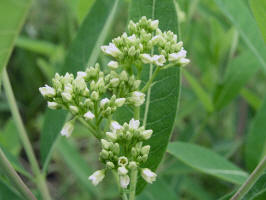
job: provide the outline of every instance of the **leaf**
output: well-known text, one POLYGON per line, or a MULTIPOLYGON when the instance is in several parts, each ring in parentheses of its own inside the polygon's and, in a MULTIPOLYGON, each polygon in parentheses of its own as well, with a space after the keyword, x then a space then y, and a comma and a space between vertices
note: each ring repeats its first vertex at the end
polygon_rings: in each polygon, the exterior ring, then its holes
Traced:
POLYGON ((91 8, 95 2, 95 0, 79 0, 78 9, 77 15, 79 24, 82 23, 83 20, 88 12, 90 12, 91 8))
POLYGON ((26 16, 31 4, 32 0, 23 0, 17 1, 3 0, 1 1, 0 12, 0 76, 1 78, 2 71, 5 66, 6 66, 12 50, 14 45, 15 40, 18 35, 21 28, 25 20, 26 16))
MULTIPOLYGON (((103 43, 107 35, 112 23, 114 19, 115 13, 117 9, 119 0, 97 0, 93 7, 91 12, 87 15, 78 32, 76 37, 73 42, 66 57, 64 66, 60 73, 65 73, 67 72, 74 73, 79 70, 83 70, 87 65, 93 65, 97 60, 98 56, 100 52, 100 47, 103 43)), ((64 123, 66 118, 66 112, 47 110, 45 117, 44 124, 41 136, 41 160, 44 165, 44 171, 48 164, 51 152, 52 151, 54 142, 55 142, 60 130, 64 123)))
POLYGON ((207 93, 201 86, 199 82, 186 70, 183 70, 184 75, 186 79, 189 83, 192 89, 195 93, 201 102, 202 104, 208 112, 212 112, 214 109, 212 101, 210 97, 207 93))
POLYGON ((260 29, 264 39, 264 40, 266 44, 266 28, 265 24, 266 18, 266 1, 264 0, 249 0, 249 3, 255 17, 257 23, 260 29))
MULTIPOLYGON (((151 91, 146 94, 146 101, 144 106, 142 107, 140 119, 144 125, 146 123, 146 129, 153 129, 153 137, 147 142, 151 147, 149 157, 144 167, 148 167, 152 170, 156 170, 165 153, 168 142, 172 132, 177 110, 180 90, 180 69, 177 67, 173 67, 166 70, 160 71, 151 89, 151 91)), ((159 26, 162 31, 170 30, 177 34, 178 32, 177 14, 176 12, 174 2, 173 0, 166 0, 162 1, 156 0, 135 0, 131 2, 130 12, 130 19, 137 22, 142 16, 146 16, 148 18, 158 19, 160 23, 159 26)), ((149 78, 152 67, 144 66, 141 81, 146 82, 149 78)), ((145 185, 145 180, 139 179, 137 187, 137 193, 141 192, 145 185)), ((120 121, 128 120, 130 116, 128 110, 127 113, 119 117, 120 121)))
POLYGON ((168 148, 168 152, 189 166, 199 171, 216 177, 221 179, 238 185, 243 184, 246 179, 248 174, 227 160, 221 156, 203 147, 193 144, 181 142, 174 142, 169 144, 168 148))
POLYGON ((16 191, 9 186, 0 179, 0 200, 8 200, 6 199, 15 200, 22 200, 22 197, 19 196, 16 191))
POLYGON ((227 105, 239 94, 240 90, 244 87, 247 82, 258 70, 261 64, 259 63, 257 59, 254 58, 253 54, 248 51, 246 52, 231 61, 228 65, 228 66, 223 82, 219 91, 214 101, 215 103, 215 109, 220 110, 227 105))
POLYGON ((246 100, 248 104, 256 110, 258 110, 261 104, 262 103, 260 98, 250 90, 246 89, 248 88, 243 88, 240 92, 241 96, 246 100))
POLYGON ((250 12, 248 8, 244 3, 244 1, 240 0, 215 0, 216 3, 221 10, 228 18, 231 22, 236 28, 239 32, 246 44, 253 53, 256 56, 264 70, 266 69, 266 48, 261 34, 259 31, 255 21, 250 12))
POLYGON ((88 178, 93 172, 82 158, 76 148, 67 140, 63 137, 61 137, 56 146, 56 148, 65 162, 66 164, 73 173, 77 178, 80 183, 84 186, 86 190, 88 190, 92 193, 99 196, 99 192, 97 188, 91 184, 91 183, 88 179, 88 178))
POLYGON ((165 200, 167 196, 167 200, 177 200, 179 199, 177 195, 173 189, 162 179, 157 179, 154 183, 148 186, 147 187, 143 193, 136 198, 138 200, 165 200))
POLYGON ((255 117, 252 121, 247 136, 245 150, 245 159, 248 169, 252 171, 257 165, 263 156, 265 147, 266 147, 266 133, 265 135, 266 125, 265 121, 266 117, 266 97, 265 97, 262 104, 255 117))

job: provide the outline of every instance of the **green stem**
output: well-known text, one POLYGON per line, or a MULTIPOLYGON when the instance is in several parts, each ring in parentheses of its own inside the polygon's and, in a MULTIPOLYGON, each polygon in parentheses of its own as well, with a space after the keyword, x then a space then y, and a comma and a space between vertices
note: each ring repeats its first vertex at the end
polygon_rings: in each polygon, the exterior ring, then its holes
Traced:
POLYGON ((248 178, 246 182, 242 185, 232 198, 229 200, 241 200, 244 196, 252 187, 256 182, 261 175, 263 174, 266 169, 266 156, 264 156, 263 160, 260 162, 252 173, 248 178))
POLYGON ((128 200, 127 194, 126 193, 124 189, 122 188, 121 188, 118 175, 116 171, 114 170, 112 170, 112 172, 116 180, 116 181, 118 188, 119 191, 123 200, 128 200))
POLYGON ((30 190, 21 179, 14 169, 13 168, 10 162, 9 162, 1 148, 0 149, 0 162, 1 168, 3 168, 6 174, 19 192, 27 199, 32 200, 37 200, 35 196, 34 196, 30 190))
POLYGON ((45 200, 49 200, 51 199, 47 186, 45 182, 45 178, 42 174, 40 169, 38 165, 38 163, 29 140, 19 112, 12 89, 8 76, 8 75, 5 68, 3 71, 3 84, 6 94, 7 98, 11 111, 13 117, 16 125, 18 129, 19 135, 30 163, 33 172, 35 176, 37 185, 41 193, 43 199, 45 200))
POLYGON ((137 169, 132 169, 130 177, 130 189, 129 200, 135 200, 135 194, 137 181, 138 171, 137 169))
POLYGON ((141 92, 145 93, 149 88, 151 85, 153 81, 157 75, 160 70, 160 67, 156 67, 156 68, 151 77, 149 80, 142 89, 141 92))

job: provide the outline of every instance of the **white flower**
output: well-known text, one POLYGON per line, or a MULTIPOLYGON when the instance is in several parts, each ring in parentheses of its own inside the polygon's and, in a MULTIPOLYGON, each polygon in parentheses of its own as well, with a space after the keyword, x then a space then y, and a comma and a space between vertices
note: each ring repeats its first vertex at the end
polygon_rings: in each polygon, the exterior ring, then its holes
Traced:
POLYGON ((114 121, 112 121, 110 127, 113 132, 117 132, 115 131, 119 130, 123 128, 118 122, 114 121))
POLYGON ((129 172, 128 171, 125 167, 126 166, 121 166, 123 167, 118 167, 118 174, 121 175, 125 175, 129 172))
POLYGON ((107 98, 105 98, 101 100, 100 103, 100 107, 103 108, 104 108, 104 106, 108 103, 109 103, 110 100, 107 98))
POLYGON ((40 87, 39 90, 41 94, 45 97, 54 97, 56 94, 56 92, 54 88, 47 85, 44 86, 46 87, 40 87))
POLYGON ((87 75, 87 73, 82 71, 78 71, 80 72, 77 72, 77 78, 85 78, 87 75))
POLYGON ((120 186, 123 188, 127 188, 128 184, 129 186, 130 180, 130 179, 128 175, 122 175, 124 176, 120 176, 120 186))
POLYGON ((179 61, 179 64, 180 62, 181 66, 184 66, 188 64, 189 62, 190 64, 190 60, 185 58, 181 58, 179 61))
POLYGON ((107 138, 114 142, 115 140, 116 142, 117 137, 116 133, 112 132, 106 132, 106 134, 107 138))
POLYGON ((152 58, 154 64, 159 66, 163 66, 163 65, 166 61, 165 57, 162 55, 154 55, 152 58))
POLYGON ((126 100, 125 98, 119 98, 115 100, 116 107, 117 106, 119 107, 123 106, 126 100))
POLYGON ((140 57, 141 61, 146 64, 152 63, 153 61, 153 57, 152 59, 151 55, 147 54, 141 54, 140 57))
POLYGON ((153 132, 153 131, 149 129, 150 130, 146 130, 142 132, 141 131, 141 135, 143 139, 148 140, 151 136, 153 132))
POLYGON ((110 42, 108 46, 101 46, 101 50, 105 53, 114 57, 116 57, 120 55, 121 55, 121 51, 117 48, 115 44, 111 43, 110 42))
POLYGON ((112 144, 113 143, 106 141, 108 140, 102 139, 101 138, 101 143, 103 148, 105 149, 109 149, 112 144))
POLYGON ((70 111, 74 114, 76 114, 80 111, 79 110, 77 106, 70 105, 69 107, 70 111))
POLYGON ((118 162, 119 167, 120 166, 124 166, 128 164, 128 160, 127 157, 123 156, 121 157, 119 157, 118 162))
POLYGON ((177 61, 181 59, 186 57, 187 51, 182 48, 178 53, 175 53, 169 54, 168 59, 170 61, 177 61))
POLYGON ((141 174, 143 178, 143 179, 149 183, 151 183, 155 181, 157 176, 156 174, 149 169, 147 168, 145 168, 141 170, 141 174))
POLYGON ((64 87, 64 92, 69 93, 71 94, 73 90, 73 88, 71 84, 69 83, 67 83, 64 87))
POLYGON ((114 70, 115 69, 117 69, 119 65, 118 62, 114 61, 110 61, 107 65, 109 67, 114 70))
POLYGON ((135 105, 135 106, 139 106, 143 104, 145 100, 145 94, 141 92, 137 91, 136 91, 132 93, 131 97, 129 97, 129 101, 135 105))
POLYGON ((72 95, 70 93, 66 92, 62 92, 61 95, 63 99, 63 100, 67 101, 71 101, 72 99, 72 95))
POLYGON ((48 100, 48 107, 51 109, 57 109, 59 105, 57 104, 59 103, 53 102, 49 102, 48 100))
POLYGON ((94 118, 96 116, 90 111, 87 112, 83 115, 86 120, 90 120, 94 118))
POLYGON ((127 38, 131 43, 132 43, 136 42, 136 38, 135 34, 132 35, 127 38))
POLYGON ((105 176, 105 170, 99 170, 95 172, 94 172, 88 179, 92 181, 92 184, 96 186, 97 185, 102 181, 105 176))
POLYGON ((138 129, 138 128, 140 124, 139 120, 135 120, 132 118, 129 123, 129 128, 134 129, 138 129))
POLYGON ((113 87, 117 87, 118 86, 120 81, 119 80, 118 78, 112 78, 110 81, 111 86, 113 87))
POLYGON ((156 44, 159 43, 159 42, 164 40, 162 36, 161 35, 158 35, 154 36, 151 40, 152 44, 156 44))
POLYGON ((60 132, 62 136, 64 136, 68 137, 72 134, 74 127, 73 122, 71 121, 69 121, 66 123, 65 124, 60 132))
POLYGON ((155 30, 158 28, 159 20, 153 20, 151 23, 151 27, 154 31, 155 30))
POLYGON ((74 81, 75 87, 80 91, 82 91, 86 89, 87 87, 87 86, 84 79, 80 77, 77 77, 74 81))

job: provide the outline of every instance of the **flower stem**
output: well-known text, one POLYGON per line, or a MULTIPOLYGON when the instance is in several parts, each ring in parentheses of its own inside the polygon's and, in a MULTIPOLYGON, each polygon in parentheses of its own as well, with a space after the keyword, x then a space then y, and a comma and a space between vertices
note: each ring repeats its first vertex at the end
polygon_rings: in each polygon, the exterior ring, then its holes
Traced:
POLYGON ((37 186, 39 189, 43 199, 45 200, 49 200, 51 199, 45 180, 45 178, 41 172, 37 160, 35 156, 24 126, 17 106, 16 103, 12 88, 5 68, 3 71, 3 84, 6 94, 7 98, 11 111, 13 117, 16 125, 17 126, 19 135, 30 163, 32 169, 36 179, 37 186))
POLYGON ((21 179, 14 169, 13 168, 10 162, 9 162, 1 148, 0 149, 0 165, 5 171, 5 172, 16 188, 26 199, 33 200, 37 200, 35 196, 34 196, 30 190, 21 179))
POLYGON ((248 178, 246 182, 242 185, 232 198, 229 200, 241 200, 244 196, 251 188, 256 182, 259 177, 263 174, 266 169, 266 156, 264 156, 263 160, 260 162, 252 173, 248 178))
POLYGON ((141 92, 145 93, 149 88, 151 85, 153 81, 157 75, 160 70, 160 67, 156 67, 156 68, 151 77, 149 80, 142 89, 141 92))
POLYGON ((129 200, 135 200, 135 194, 137 181, 138 171, 137 169, 132 169, 131 173, 130 182, 130 189, 129 200))

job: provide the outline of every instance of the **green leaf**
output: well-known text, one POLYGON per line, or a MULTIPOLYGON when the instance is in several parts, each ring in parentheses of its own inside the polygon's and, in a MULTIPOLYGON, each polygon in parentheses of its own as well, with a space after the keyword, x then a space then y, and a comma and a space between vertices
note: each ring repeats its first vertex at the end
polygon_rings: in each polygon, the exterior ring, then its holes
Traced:
POLYGON ((77 15, 79 24, 82 23, 83 20, 88 12, 90 12, 90 11, 92 7, 95 2, 95 0, 79 0, 78 9, 77 15))
MULTIPOLYGON (((149 141, 147 142, 151 147, 149 158, 144 167, 148 167, 152 170, 156 170, 164 155, 172 132, 177 110, 180 90, 180 68, 177 67, 173 67, 166 70, 161 70, 155 80, 150 92, 147 92, 145 105, 142 107, 140 119, 147 129, 153 129, 153 135, 149 141)), ((135 0, 131 2, 130 12, 130 19, 137 22, 142 16, 146 16, 147 18, 158 19, 160 22, 159 26, 163 31, 170 30, 177 34, 178 30, 177 14, 175 9, 174 0, 168 0, 160 1, 158 0, 135 0)), ((148 79, 153 69, 152 66, 145 65, 143 74, 142 75, 142 82, 146 82, 148 79)), ((145 185, 145 180, 139 179, 137 187, 137 193, 141 192, 145 185)), ((130 120, 130 113, 128 110, 127 113, 119 116, 120 121, 130 120)))
POLYGON ((248 51, 246 52, 231 61, 228 65, 228 67, 222 84, 215 99, 215 107, 218 111, 227 105, 238 95, 240 91, 245 85, 250 78, 257 72, 261 65, 256 58, 254 58, 253 54, 248 51))
POLYGON ((0 179, 0 200, 22 200, 22 197, 19 196, 16 191, 5 183, 0 179))
POLYGON ((88 178, 93 172, 89 167, 82 157, 81 157, 79 152, 77 150, 66 138, 62 137, 61 137, 56 145, 56 148, 65 162, 66 164, 73 173, 77 178, 80 183, 84 186, 87 191, 88 189, 91 193, 99 196, 99 192, 97 188, 91 184, 91 183, 88 179, 88 178))
MULTIPOLYGON (((100 46, 103 44, 106 37, 114 19, 116 10, 117 10, 119 0, 97 0, 93 7, 91 12, 87 15, 80 28, 78 32, 76 37, 73 42, 66 57, 64 66, 60 73, 65 73, 67 72, 74 73, 79 70, 83 70, 87 65, 93 65, 97 60, 98 56, 100 52, 100 46)), ((60 130, 64 123, 66 118, 66 112, 62 112, 58 111, 48 110, 45 115, 44 125, 41 136, 41 160, 44 165, 44 170, 46 169, 54 143, 55 142, 60 130)))
POLYGON ((261 106, 251 124, 247 137, 245 149, 245 156, 246 164, 249 170, 253 170, 257 165, 264 155, 266 155, 265 148, 266 150, 266 133, 265 135, 266 125, 265 121, 266 117, 266 97, 265 97, 261 106))
POLYGON ((28 11, 32 1, 30 0, 11 1, 9 0, 3 0, 1 1, 0 12, 0 78, 2 73, 3 68, 7 65, 8 60, 10 56, 17 36, 25 20, 28 11))
POLYGON ((229 182, 236 184, 243 184, 248 176, 248 174, 227 160, 221 156, 212 151, 194 144, 187 143, 181 142, 174 142, 169 144, 168 148, 168 152, 189 166, 199 171, 216 177, 229 182))
POLYGON ((247 6, 245 5, 243 0, 215 0, 216 3, 221 10, 228 18, 231 22, 236 28, 239 32, 246 44, 253 53, 257 58, 261 64, 262 68, 263 66, 265 71, 266 67, 266 49, 262 36, 257 27, 256 22, 252 16, 247 6))
POLYGON ((167 200, 177 200, 179 199, 177 195, 170 185, 169 185, 162 179, 157 179, 154 183, 148 186, 147 187, 143 193, 136 198, 138 200, 165 200, 167 197, 167 200))
POLYGON ((266 18, 266 1, 264 0, 249 0, 249 2, 257 23, 262 33, 265 42, 266 44, 266 28, 265 24, 266 18))
POLYGON ((184 75, 186 79, 189 83, 192 89, 195 93, 201 102, 202 104, 208 112, 213 112, 214 108, 213 105, 212 100, 205 90, 202 88, 200 84, 187 70, 183 70, 184 75))
POLYGON ((262 101, 259 97, 250 90, 246 88, 243 88, 240 92, 241 96, 246 100, 248 104, 256 110, 258 110, 261 105, 262 101))

